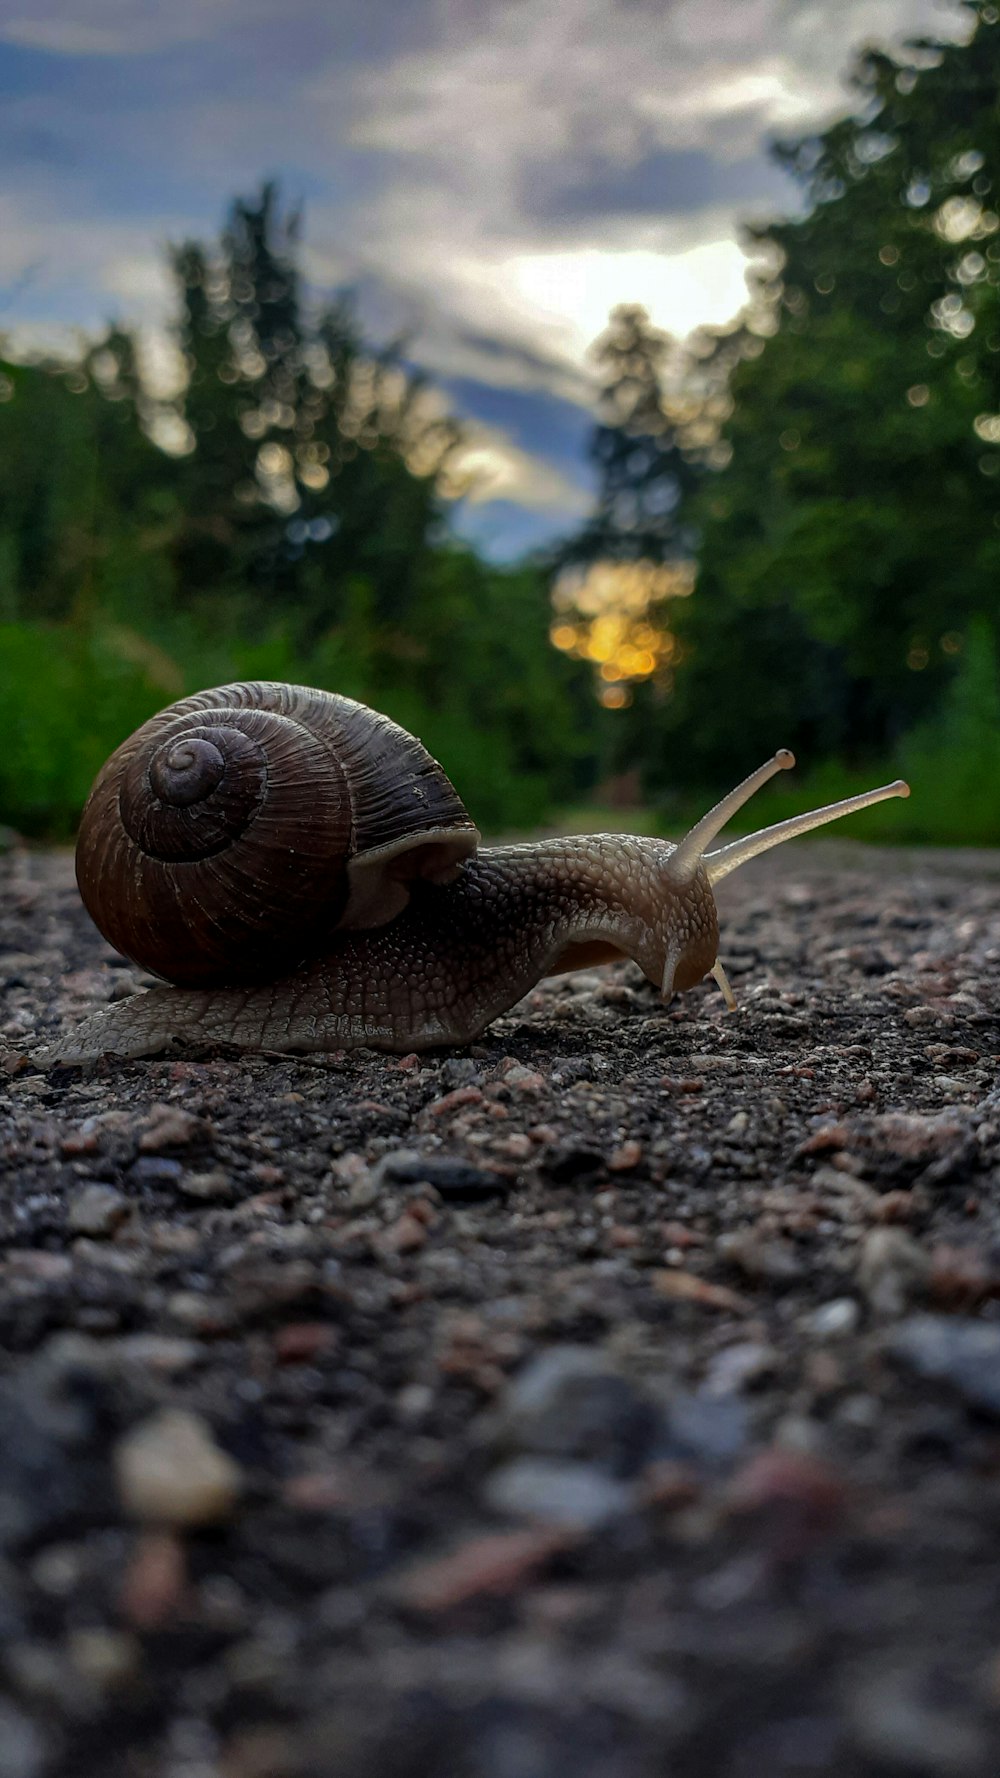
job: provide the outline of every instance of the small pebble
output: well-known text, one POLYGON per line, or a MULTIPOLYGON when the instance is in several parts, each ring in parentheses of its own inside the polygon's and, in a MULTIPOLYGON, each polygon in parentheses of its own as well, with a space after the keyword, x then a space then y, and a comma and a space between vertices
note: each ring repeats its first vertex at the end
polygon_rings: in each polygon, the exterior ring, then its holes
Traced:
POLYGON ((671 1455, 685 1461, 692 1460, 709 1468, 725 1469, 744 1452, 748 1438, 749 1424, 746 1406, 732 1394, 713 1396, 704 1390, 696 1392, 677 1391, 669 1402, 666 1414, 667 1441, 671 1455))
POLYGON ((203 1201, 228 1201, 234 1196, 234 1186, 230 1175, 221 1169, 202 1172, 187 1172, 182 1174, 178 1181, 179 1190, 186 1196, 203 1201))
POLYGON ((520 1064, 516 1064, 503 1075, 505 1083, 521 1096, 535 1096, 545 1091, 547 1084, 544 1076, 536 1070, 530 1069, 520 1064))
POLYGON ((136 1676, 140 1666, 141 1652, 137 1639, 126 1633, 101 1627, 75 1629, 69 1637, 67 1651, 71 1664, 85 1678, 101 1690, 110 1692, 120 1689, 136 1676))
POLYGON ((765 1281, 777 1284, 797 1282, 805 1275, 805 1265, 791 1242, 778 1239, 763 1240, 753 1231, 748 1230, 735 1234, 722 1236, 717 1244, 719 1255, 734 1266, 748 1279, 754 1281, 765 1281))
POLYGON ((186 1147, 208 1135, 208 1127, 203 1120, 172 1104, 158 1103, 151 1106, 148 1120, 139 1141, 140 1150, 145 1153, 157 1153, 166 1148, 186 1147))
POLYGON ((969 1702, 952 1684, 949 1697, 943 1698, 931 1672, 923 1675, 902 1664, 864 1673, 848 1695, 847 1704, 852 1746, 865 1760, 865 1769, 907 1778, 977 1778, 988 1769, 995 1772, 996 1739, 969 1712, 969 1702))
POLYGON ((426 1109, 429 1116, 435 1118, 447 1117, 454 1111, 483 1103, 483 1093, 479 1087, 471 1084, 457 1087, 438 1100, 432 1102, 426 1109))
POLYGON ((459 1607, 478 1597, 514 1595, 557 1555, 573 1545, 577 1535, 567 1528, 542 1525, 482 1534, 475 1533, 440 1554, 418 1559, 391 1581, 389 1591, 395 1603, 414 1613, 433 1616, 459 1607))
POLYGON ((598 1464, 618 1476, 634 1474, 651 1451, 662 1421, 656 1407, 624 1377, 619 1375, 599 1351, 567 1345, 554 1347, 532 1360, 508 1385, 500 1407, 497 1442, 522 1453, 548 1457, 571 1458, 598 1464))
POLYGON ((243 1477, 238 1465, 219 1447, 208 1424, 200 1417, 183 1409, 163 1409, 141 1422, 119 1441, 114 1452, 114 1467, 122 1506, 128 1515, 141 1521, 176 1526, 198 1526, 216 1523, 231 1517, 243 1490, 243 1477))
POLYGON ((542 1523, 587 1531, 593 1530, 626 1514, 633 1506, 633 1488, 593 1464, 526 1456, 515 1459, 492 1472, 483 1488, 483 1499, 493 1510, 542 1523))
POLYGON ((788 1556, 797 1555, 834 1529, 843 1515, 847 1500, 847 1489, 843 1477, 820 1455, 805 1450, 776 1446, 756 1452, 733 1478, 728 1495, 729 1510, 736 1515, 768 1515, 783 1553, 788 1556))
POLYGON ((726 1286, 720 1285, 681 1269, 665 1268, 653 1272, 651 1282, 658 1293, 672 1301, 696 1304, 725 1312, 740 1314, 749 1312, 750 1304, 746 1299, 726 1286))
POLYGON ((320 1356, 333 1350, 338 1342, 338 1330, 327 1323, 317 1322, 296 1322, 287 1324, 276 1332, 274 1343, 275 1356, 278 1363, 284 1365, 312 1363, 320 1356))
POLYGON ((909 1303, 924 1293, 930 1273, 930 1261, 924 1250, 904 1229, 893 1226, 883 1226, 870 1231, 862 1244, 857 1265, 858 1284, 875 1314, 887 1317, 902 1314, 909 1303))
POLYGON ((757 1341, 742 1341, 726 1347, 713 1358, 707 1370, 705 1380, 705 1392, 710 1395, 721 1396, 739 1392, 754 1383, 774 1373, 780 1366, 780 1355, 773 1347, 757 1341))
POLYGON ((380 1237, 379 1244, 385 1252, 405 1255, 423 1247, 428 1237, 427 1225, 409 1210, 403 1213, 380 1237))
POLYGON ((71 1200, 66 1223, 72 1233, 99 1239, 111 1236, 131 1214, 131 1204, 125 1194, 110 1185, 96 1184, 87 1187, 71 1200))
POLYGON ((447 1090, 478 1082, 480 1072, 475 1061, 468 1057, 447 1057, 440 1066, 440 1080, 447 1090))
POLYGON ((950 1385, 971 1406, 1000 1419, 1000 1323, 930 1313, 911 1316, 899 1324, 887 1341, 887 1350, 899 1363, 927 1380, 950 1385))
POLYGON ((51 1769, 40 1730, 30 1719, 12 1704, 0 1699, 0 1778, 43 1778, 43 1773, 51 1769))
POLYGON ((643 1157, 643 1149, 641 1143, 636 1140, 632 1139, 625 1142, 613 1151, 608 1160, 608 1169, 613 1172, 624 1172, 633 1170, 639 1165, 643 1157))
POLYGON ((142 1632, 152 1631, 168 1623, 181 1612, 188 1589, 188 1576, 184 1546, 175 1533, 164 1530, 143 1531, 126 1564, 118 1600, 118 1608, 125 1622, 142 1632))
POLYGON ((373 1171, 372 1180, 376 1196, 386 1184, 405 1185, 432 1185, 444 1199, 473 1201, 509 1192, 512 1182, 505 1173, 448 1156, 424 1156, 415 1150, 399 1150, 384 1156, 373 1171))
POLYGON ((184 1171, 181 1162, 170 1157, 155 1155, 143 1155, 138 1158, 130 1169, 129 1178, 139 1185, 162 1185, 179 1186, 184 1171))
POLYGON ((379 1194, 379 1189, 373 1174, 367 1170, 352 1181, 348 1189, 348 1201, 352 1208, 359 1209, 368 1208, 377 1201, 379 1194))
POLYGON ((849 1297, 840 1297, 823 1304, 806 1317, 804 1323, 805 1329, 820 1340, 833 1339, 849 1335, 855 1331, 860 1321, 860 1309, 856 1300, 849 1297))

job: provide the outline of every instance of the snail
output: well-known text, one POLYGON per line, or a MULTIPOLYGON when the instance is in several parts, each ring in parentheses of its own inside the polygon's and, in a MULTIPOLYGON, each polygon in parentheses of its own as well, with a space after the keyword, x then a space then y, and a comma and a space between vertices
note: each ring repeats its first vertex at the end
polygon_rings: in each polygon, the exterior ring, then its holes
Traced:
POLYGON ((795 761, 782 749, 726 796, 677 845, 660 838, 601 834, 486 848, 451 783, 420 742, 384 716, 346 697, 287 684, 232 684, 185 698, 151 719, 119 747, 100 772, 84 810, 77 848, 77 878, 84 903, 104 937, 125 956, 168 982, 95 1014, 45 1053, 48 1062, 78 1063, 109 1053, 134 1057, 213 1042, 287 1052, 365 1046, 402 1053, 472 1040, 546 975, 623 957, 633 958, 666 1000, 712 974, 731 1008, 736 1005, 719 956, 714 886, 731 871, 774 845, 885 798, 909 793, 901 781, 834 803, 709 851, 708 845, 757 789, 795 761))

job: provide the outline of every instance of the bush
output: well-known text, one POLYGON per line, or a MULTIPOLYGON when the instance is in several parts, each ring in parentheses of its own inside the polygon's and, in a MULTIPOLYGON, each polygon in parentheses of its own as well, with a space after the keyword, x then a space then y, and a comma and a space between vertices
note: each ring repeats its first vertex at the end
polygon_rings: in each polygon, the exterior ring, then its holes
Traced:
POLYGON ((981 617, 969 624, 962 663, 937 716, 908 736, 901 750, 902 768, 913 784, 913 815, 903 824, 901 838, 930 838, 942 844, 1000 845, 1000 692, 995 635, 989 623, 981 617))
MULTIPOLYGON (((734 826, 733 833, 751 831, 903 776, 911 785, 910 799, 887 801, 837 824, 830 837, 897 843, 992 846, 1000 844, 1000 689, 994 633, 985 619, 970 623, 960 666, 936 716, 903 738, 895 758, 860 766, 830 759, 811 766, 807 758, 800 761, 803 770, 777 777, 748 806, 734 826)), ((696 799, 688 793, 669 813, 669 832, 678 834, 729 787, 718 782, 696 799)))
POLYGON ((542 684, 533 684, 514 659, 501 664, 487 643, 477 673, 445 673, 435 696, 421 693, 422 662, 389 671, 384 657, 374 661, 359 644, 350 623, 327 633, 312 649, 299 649, 281 629, 252 642, 215 637, 189 619, 167 620, 154 638, 103 617, 85 624, 37 625, 23 623, 0 624, 0 698, 8 720, 7 744, 0 758, 0 820, 30 837, 70 839, 94 777, 109 753, 148 716, 180 696, 233 679, 274 679, 315 685, 369 701, 419 736, 452 776, 475 821, 486 830, 530 827, 543 819, 554 800, 564 795, 577 751, 586 744, 574 731, 572 704, 555 678, 564 668, 539 648, 542 684))

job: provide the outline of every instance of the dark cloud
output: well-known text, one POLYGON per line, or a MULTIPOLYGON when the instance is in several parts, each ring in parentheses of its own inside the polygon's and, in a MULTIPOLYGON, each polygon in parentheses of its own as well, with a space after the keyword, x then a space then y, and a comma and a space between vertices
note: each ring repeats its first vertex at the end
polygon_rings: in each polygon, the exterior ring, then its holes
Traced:
MULTIPOLYGON (((556 369, 553 359, 522 345, 504 340, 489 334, 466 328, 454 331, 452 339, 486 360, 491 359, 513 380, 520 386, 535 384, 544 387, 550 384, 556 369)), ((581 388, 585 380, 581 377, 581 388)))
POLYGON ((506 435, 522 450, 538 455, 581 483, 585 480, 581 468, 591 421, 588 410, 541 390, 528 391, 487 384, 468 377, 450 378, 441 378, 441 387, 460 412, 506 435))
POLYGON ((700 149, 660 149, 646 153, 628 166, 593 156, 567 168, 541 169, 523 179, 522 194, 526 215, 557 226, 610 215, 685 215, 720 205, 751 205, 758 211, 786 206, 792 195, 788 177, 763 153, 733 161, 721 160, 700 149))

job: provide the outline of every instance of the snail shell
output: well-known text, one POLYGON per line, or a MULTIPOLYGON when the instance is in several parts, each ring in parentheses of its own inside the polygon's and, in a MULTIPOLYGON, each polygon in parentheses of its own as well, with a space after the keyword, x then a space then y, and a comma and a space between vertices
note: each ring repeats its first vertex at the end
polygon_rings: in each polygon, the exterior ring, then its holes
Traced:
POLYGON ((118 748, 102 769, 84 809, 77 849, 77 877, 84 904, 108 942, 139 965, 179 985, 197 986, 267 979, 297 964, 314 946, 320 933, 384 925, 405 907, 414 878, 447 883, 480 842, 478 832, 446 774, 418 740, 383 715, 346 697, 300 686, 266 683, 231 684, 183 699, 152 718, 118 748))

